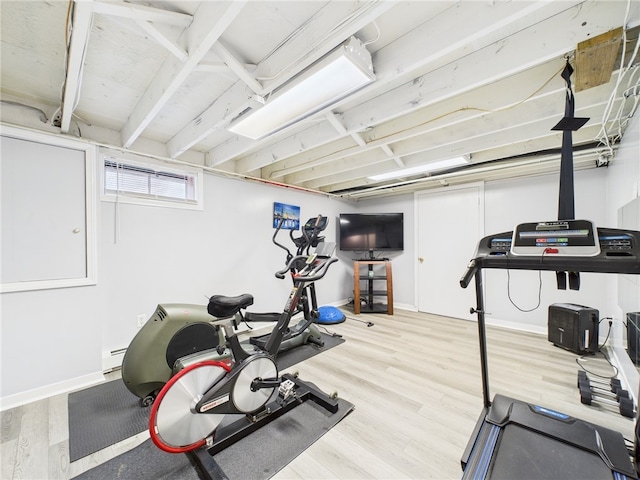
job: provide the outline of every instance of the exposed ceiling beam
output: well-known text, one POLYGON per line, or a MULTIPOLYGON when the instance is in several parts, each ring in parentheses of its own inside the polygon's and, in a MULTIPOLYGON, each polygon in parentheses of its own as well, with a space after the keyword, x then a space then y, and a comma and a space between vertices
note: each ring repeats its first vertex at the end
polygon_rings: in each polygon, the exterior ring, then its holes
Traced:
MULTIPOLYGON (((313 128, 309 128, 295 132, 294 134, 282 140, 274 139, 273 141, 266 144, 271 155, 271 162, 266 162, 266 164, 275 163, 283 159, 296 154, 325 145, 336 139, 336 133, 335 128, 327 121, 313 124, 313 128)), ((262 149, 239 158, 234 162, 236 165, 236 171, 250 171, 259 169, 261 165, 265 165, 262 149)), ((229 141, 213 150, 216 154, 221 154, 216 160, 221 164, 227 162, 229 157, 225 154, 235 148, 229 141)))
MULTIPOLYGON (((539 42, 540 32, 536 22, 543 12, 538 12, 530 18, 531 26, 502 40, 471 52, 461 61, 455 61, 432 71, 428 75, 400 86, 387 93, 344 112, 341 116, 341 121, 347 131, 363 131, 370 125, 396 118, 418 109, 444 100, 526 70, 537 64, 543 64, 551 59, 561 57, 575 48, 575 37, 566 29, 567 22, 596 23, 601 30, 606 30, 620 21, 618 12, 611 12, 606 6, 593 4, 573 6, 567 10, 567 2, 551 2, 555 5, 547 5, 555 14, 545 24, 545 42, 539 42), (479 70, 476 65, 487 65, 479 70), (556 9, 566 10, 557 14, 556 9), (488 73, 497 70, 500 74, 488 73)), ((432 33, 427 29, 416 29, 406 36, 377 52, 374 60, 378 79, 384 78, 389 70, 403 72, 418 64, 423 51, 409 46, 419 44, 430 45, 429 39, 423 36, 432 33), (398 58, 405 59, 405 64, 400 64, 398 58), (407 58, 412 51, 415 58, 407 58)), ((273 164, 275 150, 281 155, 278 159, 300 153, 297 142, 287 143, 290 139, 283 139, 266 152, 253 154, 236 162, 244 169, 253 170, 273 164)), ((516 22, 519 26, 528 19, 518 17, 516 22)), ((226 151, 225 156, 233 158, 234 152, 226 151)), ((486 6, 486 4, 479 3, 472 5, 486 6)), ((467 46, 476 48, 476 43, 467 46)), ((213 152, 214 157, 218 152, 215 148, 213 152)), ((495 39, 491 30, 491 39, 495 39)))
POLYGON ((362 177, 363 173, 376 172, 386 169, 389 162, 395 162, 381 149, 374 150, 347 158, 338 159, 331 163, 319 166, 312 169, 313 173, 307 172, 307 174, 297 173, 284 178, 295 178, 299 175, 304 177, 308 185, 317 184, 316 190, 323 186, 336 182, 340 178, 345 178, 349 179, 362 177))
POLYGON ((239 0, 226 3, 216 2, 202 2, 194 14, 192 22, 181 37, 182 43, 186 44, 189 54, 188 58, 184 63, 172 56, 168 57, 131 113, 121 132, 122 145, 126 148, 130 147, 197 66, 226 29, 237 16, 246 4, 248 0, 239 0))
MULTIPOLYGON (((278 162, 263 168, 262 173, 264 178, 275 179, 283 177, 299 171, 305 168, 314 168, 342 158, 348 157, 356 153, 363 152, 362 147, 354 145, 350 137, 343 137, 329 144, 325 144, 315 148, 311 151, 306 151, 299 154, 295 159, 291 158, 283 162, 278 162), (351 155, 344 153, 351 152, 351 155)), ((374 148, 365 148, 367 152, 374 148)))
POLYGON ((164 47, 181 62, 185 62, 189 56, 186 51, 174 42, 169 39, 149 22, 144 20, 136 19, 135 21, 137 25, 164 47))
MULTIPOLYGON (((345 103, 359 97, 373 96, 377 90, 405 82, 412 77, 416 71, 427 68, 432 69, 447 63, 467 51, 471 53, 480 48, 491 44, 501 39, 506 35, 532 24, 547 16, 554 15, 568 7, 564 2, 556 2, 553 6, 544 1, 529 4, 525 9, 520 5, 503 3, 489 4, 482 2, 470 2, 465 4, 465 8, 474 10, 474 14, 460 16, 458 9, 451 6, 425 24, 425 28, 415 29, 389 45, 375 52, 374 57, 374 65, 377 80, 341 103, 345 103), (444 25, 456 24, 456 29, 452 32, 449 27, 444 25), (448 31, 439 33, 443 28, 448 31), (426 47, 416 48, 422 45, 426 47)), ((240 150, 243 145, 234 144, 238 149, 234 152, 226 152, 227 159, 231 160, 247 152, 240 150)), ((348 133, 360 131, 372 122, 368 122, 355 128, 350 124, 344 124, 348 133)), ((267 164, 253 164, 251 170, 263 167, 267 164)), ((214 151, 211 153, 221 161, 219 152, 214 151)), ((378 115, 386 114, 379 111, 378 115)))
POLYGON ((400 156, 395 155, 391 148, 390 148, 388 144, 383 144, 382 143, 381 148, 386 155, 391 158, 395 161, 397 166, 401 167, 405 167, 406 165, 400 156))
POLYGON ((66 63, 66 68, 60 117, 60 127, 62 133, 68 133, 71 123, 72 116, 76 106, 79 97, 82 84, 82 73, 85 55, 88 45, 92 22, 92 9, 91 0, 76 1, 73 2, 73 15, 71 25, 71 35, 69 42, 66 63))
POLYGON ((95 0, 93 4, 93 9, 94 13, 133 20, 141 29, 154 39, 182 62, 186 61, 188 55, 186 51, 174 42, 168 38, 152 24, 156 23, 183 28, 188 27, 194 18, 190 15, 146 6, 115 1, 107 3, 95 0))
MULTIPOLYGON (((246 86, 242 81, 238 81, 218 98, 214 103, 184 127, 167 142, 167 150, 170 157, 176 158, 218 129, 225 125, 232 119, 244 111, 247 107, 249 100, 246 90, 246 86), (236 98, 246 98, 245 102, 238 102, 236 98)), ((215 157, 208 153, 209 166, 216 166, 215 157)), ((235 136, 229 141, 234 142, 244 142, 249 140, 235 136)))
MULTIPOLYGON (((558 172, 560 167, 560 154, 556 155, 531 159, 523 159, 481 166, 455 172, 439 174, 385 185, 379 185, 343 194, 345 198, 355 199, 373 197, 378 198, 391 195, 396 195, 435 188, 443 188, 443 185, 447 186, 476 181, 484 181, 490 175, 491 180, 511 179, 558 172)), ((595 168, 596 153, 592 152, 586 152, 574 158, 574 170, 577 171, 595 168)))
POLYGON ((381 15, 393 8, 396 4, 396 0, 379 0, 353 1, 335 2, 331 8, 322 8, 311 21, 307 22, 284 44, 275 50, 259 67, 256 73, 257 77, 268 77, 268 81, 265 85, 270 92, 282 86, 292 78, 316 62, 330 51, 373 22, 381 15), (299 61, 291 62, 292 57, 299 61))
MULTIPOLYGON (((561 144, 561 133, 549 131, 548 125, 531 125, 520 126, 504 133, 505 142, 501 145, 496 143, 489 133, 476 137, 474 143, 478 151, 487 151, 488 155, 480 156, 474 156, 474 160, 496 160, 522 154, 522 143, 535 138, 537 148, 544 148, 544 144, 549 149, 559 149, 561 144)), ((358 171, 341 172, 336 168, 331 172, 323 168, 318 168, 315 175, 319 175, 324 171, 328 175, 303 183, 304 187, 320 189, 328 191, 342 190, 380 183, 368 179, 358 171)), ((426 152, 413 154, 405 158, 408 166, 425 163, 425 159, 446 158, 450 149, 450 145, 439 145, 426 152)), ((599 124, 588 128, 584 127, 574 134, 574 144, 591 142, 599 128, 599 124)), ((368 168, 367 175, 372 175, 389 172, 390 164, 379 163, 368 168)))
POLYGON ((347 132, 340 120, 333 112, 329 111, 324 116, 340 135, 350 135, 358 145, 363 146, 366 144, 358 132, 347 132))
MULTIPOLYGON (((254 74, 255 78, 260 78, 275 70, 279 71, 274 78, 263 86, 267 91, 271 91, 283 84, 302 70, 345 41, 394 5, 391 0, 381 2, 337 2, 341 9, 322 9, 316 17, 305 25, 304 31, 307 38, 305 42, 295 41, 296 37, 293 37, 270 56, 258 65, 254 74), (344 23, 344 12, 354 10, 360 14, 352 14, 350 21, 344 23), (287 58, 299 58, 299 61, 283 69, 281 65, 287 65, 287 58), (325 34, 329 31, 330 35, 325 34)), ((225 93, 215 102, 173 137, 167 144, 167 149, 171 157, 176 158, 197 143, 228 123, 238 114, 247 108, 247 102, 238 103, 238 96, 225 93)), ((246 151, 257 143, 253 140, 242 138, 234 138, 230 141, 235 150, 246 151)), ((208 155, 217 166, 228 160, 211 151, 208 155)))
MULTIPOLYGON (((228 65, 222 62, 211 62, 203 61, 198 64, 194 71, 204 72, 219 73, 223 73, 227 72, 231 75, 234 75, 234 78, 238 78, 231 70, 228 65)), ((243 62, 242 67, 248 71, 254 70, 256 66, 255 64, 244 64, 243 62)))
MULTIPOLYGON (((475 92, 466 92, 447 101, 432 105, 427 108, 415 111, 404 117, 391 120, 361 134, 367 143, 364 147, 353 146, 349 148, 342 146, 332 146, 333 142, 299 153, 281 161, 272 163, 263 168, 263 174, 268 178, 277 178, 309 167, 322 165, 342 157, 346 157, 379 148, 383 148, 389 144, 397 144, 412 137, 423 135, 441 128, 459 128, 459 124, 487 115, 489 111, 511 107, 528 99, 532 94, 543 95, 558 94, 558 108, 560 109, 564 91, 562 84, 562 79, 558 77, 558 86, 550 85, 541 89, 549 79, 556 77, 563 62, 552 63, 539 67, 536 72, 528 72, 527 77, 540 77, 540 82, 532 86, 524 83, 519 75, 505 79, 501 85, 490 84, 475 92), (483 103, 478 103, 477 98, 486 99, 483 103)), ((396 146, 395 155, 399 154, 396 146)), ((237 165, 243 165, 241 160, 237 165)))
MULTIPOLYGON (((613 13, 606 15, 607 9, 600 5, 597 9, 592 4, 577 6, 554 16, 545 22, 545 41, 540 43, 540 31, 538 25, 534 24, 501 40, 476 50, 463 58, 435 69, 409 83, 400 86, 370 101, 361 104, 342 115, 346 130, 361 130, 370 125, 374 125, 405 114, 411 111, 483 86, 492 84, 498 80, 529 70, 533 67, 564 56, 575 49, 575 36, 566 28, 567 24, 578 22, 597 23, 604 30, 620 21, 619 16, 613 13)), ((566 2, 552 2, 562 5, 566 2)))
POLYGON ((213 49, 221 58, 225 63, 238 77, 244 83, 257 95, 264 95, 266 92, 263 86, 245 68, 243 64, 235 57, 223 43, 221 39, 213 45, 213 49))
POLYGON ((93 4, 93 9, 94 13, 102 14, 150 22, 167 24, 182 27, 186 27, 192 22, 192 16, 186 14, 140 5, 122 2, 117 0, 106 2, 95 0, 93 4))
MULTIPOLYGON (((442 117, 441 110, 430 108, 423 126, 402 130, 404 121, 396 120, 390 123, 399 125, 392 126, 380 125, 380 132, 384 132, 379 140, 372 140, 367 149, 346 149, 335 146, 339 154, 327 155, 332 149, 316 149, 316 160, 311 162, 306 155, 312 153, 301 154, 299 164, 305 164, 307 168, 291 168, 299 173, 290 173, 283 178, 276 176, 283 181, 316 189, 324 186, 333 191, 335 182, 349 182, 350 187, 371 183, 361 178, 376 173, 384 173, 397 167, 391 162, 377 162, 375 167, 367 163, 368 151, 377 146, 385 148, 385 142, 394 142, 394 154, 402 156, 406 165, 421 164, 443 158, 452 151, 474 154, 474 160, 489 160, 518 155, 530 150, 533 139, 542 145, 537 148, 557 148, 560 142, 557 134, 548 130, 562 114, 563 92, 550 85, 540 93, 535 103, 530 99, 512 104, 517 97, 528 98, 521 93, 532 87, 523 85, 517 86, 518 77, 512 77, 514 84, 504 83, 501 87, 489 86, 473 94, 479 98, 495 99, 500 98, 503 102, 492 102, 495 112, 474 112, 473 116, 442 117), (503 146, 489 140, 487 136, 493 131, 500 132, 499 137, 503 142, 503 146), (475 155, 485 149, 493 156, 475 155), (502 87, 506 90, 501 99, 500 92, 491 91, 502 87), (533 125, 530 119, 542 116, 542 120, 533 125), (520 123, 514 123, 513 118, 521 119, 520 123), (430 123, 431 116, 437 120, 430 123)), ((587 105, 578 109, 579 115, 592 117, 590 123, 576 134, 576 142, 592 142, 599 129, 599 121, 595 112, 607 102, 609 88, 605 85, 581 93, 578 100, 580 105, 587 105)), ((466 105, 473 95, 469 93, 456 98, 457 103, 447 102, 441 108, 457 109, 456 104, 466 105)), ((291 160, 276 163, 263 170, 263 175, 274 174, 291 160)), ((420 125, 418 118, 407 118, 406 125, 420 125)), ((620 100, 612 107, 618 108, 620 100)))
MULTIPOLYGON (((412 135, 394 144, 394 153, 403 157, 407 165, 417 162, 424 163, 444 158, 453 151, 461 154, 474 153, 485 150, 495 150, 511 144, 514 148, 509 152, 504 152, 493 158, 499 158, 523 153, 527 143, 534 139, 538 142, 545 138, 553 139, 546 149, 560 146, 557 133, 549 129, 562 114, 562 107, 554 96, 546 95, 535 104, 528 102, 508 110, 482 115, 482 121, 472 121, 479 116, 459 118, 454 121, 442 122, 428 129, 422 128, 422 135, 412 135), (499 132, 498 137, 491 138, 492 132, 499 132), (519 118, 522 122, 514 123, 512 118, 519 118), (501 141, 503 145, 498 144, 497 139, 501 141), (465 132, 462 136, 457 132, 465 132)), ((589 106, 577 109, 579 116, 593 117, 587 125, 573 135, 575 142, 586 142, 593 141, 600 127, 600 119, 595 114, 607 101, 607 87, 603 86, 581 93, 583 104, 589 106)), ((318 162, 314 168, 305 172, 286 176, 284 181, 302 184, 311 188, 318 188, 336 181, 321 176, 336 176, 340 174, 339 168, 325 168, 322 163, 318 162)), ((368 169, 367 174, 383 173, 396 167, 388 163, 374 169, 368 169)), ((359 158, 363 153, 354 149, 348 159, 359 158)), ((353 180, 362 177, 363 172, 353 172, 353 180)), ((383 140, 370 144, 372 147, 383 140)), ((332 162, 339 158, 334 156, 332 162)))

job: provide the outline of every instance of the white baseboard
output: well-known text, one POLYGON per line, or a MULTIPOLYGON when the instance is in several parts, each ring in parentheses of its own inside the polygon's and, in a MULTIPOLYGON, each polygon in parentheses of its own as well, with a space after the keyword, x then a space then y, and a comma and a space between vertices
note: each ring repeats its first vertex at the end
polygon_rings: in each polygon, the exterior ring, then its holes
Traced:
POLYGON ((349 304, 350 300, 348 299, 345 299, 327 304, 328 306, 341 307, 347 307, 349 304))
POLYGON ((414 305, 404 304, 394 302, 394 309, 406 310, 409 311, 414 312, 418 312, 418 308, 414 305))
POLYGON ((538 334, 543 335, 547 335, 547 327, 545 326, 526 324, 505 320, 493 318, 485 317, 486 324, 488 325, 516 330, 525 332, 538 334))
POLYGON ((0 411, 2 411, 29 403, 47 398, 56 395, 91 386, 104 381, 106 377, 100 372, 94 373, 78 377, 53 384, 0 398, 0 411))
MULTIPOLYGON (((403 304, 394 302, 394 309, 398 309, 416 312, 418 311, 417 307, 414 305, 403 304)), ((328 305, 338 307, 349 308, 353 308, 352 300, 345 299, 340 301, 328 304, 328 305)))

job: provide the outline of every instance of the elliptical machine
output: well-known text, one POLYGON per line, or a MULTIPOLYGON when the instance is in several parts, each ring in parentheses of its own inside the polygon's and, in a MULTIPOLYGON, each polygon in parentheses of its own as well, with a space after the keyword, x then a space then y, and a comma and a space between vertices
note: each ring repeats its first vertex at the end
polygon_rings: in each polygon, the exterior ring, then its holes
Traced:
POLYGON ((256 350, 252 353, 243 349, 233 326, 233 319, 251 296, 229 297, 213 296, 207 309, 215 318, 214 323, 222 326, 226 336, 226 344, 232 352, 230 362, 213 361, 205 359, 187 366, 175 374, 160 391, 150 413, 149 426, 152 441, 159 448, 170 453, 184 453, 205 446, 211 454, 229 445, 271 420, 306 400, 311 399, 333 413, 339 408, 335 395, 327 395, 312 386, 289 374, 279 377, 275 358, 290 321, 304 289, 323 277, 331 264, 339 259, 331 256, 335 247, 335 243, 330 253, 325 249, 307 257, 297 256, 292 258, 285 269, 276 273, 279 279, 299 261, 306 262, 293 278, 293 286, 279 319, 269 336, 264 350, 256 350), (217 428, 227 414, 241 414, 245 416, 217 432, 217 428), (277 393, 276 400, 268 403, 277 393))
MULTIPOLYGON (((219 326, 212 323, 212 318, 205 306, 179 303, 158 304, 155 312, 137 333, 126 350, 121 369, 122 380, 129 391, 140 398, 140 406, 146 407, 152 404, 158 392, 172 376, 175 363, 177 359, 206 350, 211 360, 228 361, 232 353, 225 348, 225 333, 219 326)), ((293 306, 292 316, 303 311, 304 317, 296 326, 286 329, 278 351, 284 351, 309 343, 322 346, 321 333, 313 323, 318 314, 314 283, 302 288, 301 294, 293 306)), ((302 230, 302 236, 295 238, 292 230, 289 237, 297 247, 297 254, 302 255, 323 241, 319 235, 327 226, 327 217, 319 216, 307 221, 302 230)), ((281 313, 252 313, 243 311, 253 304, 253 296, 244 294, 237 297, 227 297, 235 305, 240 305, 232 316, 232 327, 236 330, 241 322, 278 322, 281 313)), ((301 266, 300 261, 290 262, 295 256, 276 240, 282 225, 281 219, 271 241, 287 252, 287 268, 293 277, 301 266)), ((257 348, 265 349, 267 335, 249 341, 257 348)))
MULTIPOLYGON (((285 351, 309 343, 322 346, 321 334, 314 322, 318 319, 319 313, 315 288, 315 283, 311 283, 303 287, 303 291, 293 315, 303 312, 303 319, 296 325, 288 329, 282 340, 279 351, 285 351)), ((303 226, 299 237, 294 237, 294 230, 289 230, 289 236, 292 242, 297 248, 295 256, 286 246, 279 243, 276 239, 279 231, 284 222, 284 218, 280 219, 277 229, 272 238, 274 244, 286 251, 286 259, 285 264, 289 265, 294 256, 302 259, 290 264, 289 271, 294 282, 295 276, 305 265, 305 260, 310 253, 311 248, 317 248, 325 239, 319 234, 327 228, 328 220, 326 216, 319 215, 314 218, 310 218, 303 226)), ((281 313, 261 313, 245 312, 244 320, 248 322, 278 321, 281 313)), ((265 350, 268 334, 262 336, 250 337, 250 343, 265 350)))

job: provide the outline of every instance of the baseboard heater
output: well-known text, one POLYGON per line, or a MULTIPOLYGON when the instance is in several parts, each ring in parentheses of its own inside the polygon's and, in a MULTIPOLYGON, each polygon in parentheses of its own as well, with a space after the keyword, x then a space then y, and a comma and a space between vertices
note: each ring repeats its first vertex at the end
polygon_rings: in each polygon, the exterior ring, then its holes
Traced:
POLYGON ((117 369, 121 368, 124 355, 127 349, 126 347, 122 348, 103 353, 102 364, 102 369, 104 373, 107 373, 117 369))
POLYGON ((599 328, 599 311, 592 308, 580 305, 566 303, 550 304, 548 311, 548 340, 557 346, 578 354, 597 353, 599 348, 598 346, 599 328))

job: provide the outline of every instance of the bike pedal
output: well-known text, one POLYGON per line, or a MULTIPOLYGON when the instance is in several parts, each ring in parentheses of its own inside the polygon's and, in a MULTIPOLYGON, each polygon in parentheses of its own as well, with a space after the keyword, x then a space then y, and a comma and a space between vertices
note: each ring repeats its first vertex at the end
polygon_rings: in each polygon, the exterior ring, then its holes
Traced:
POLYGON ((295 384, 293 381, 289 380, 285 380, 280 384, 279 389, 279 395, 283 398, 281 399, 286 400, 295 394, 295 384))

